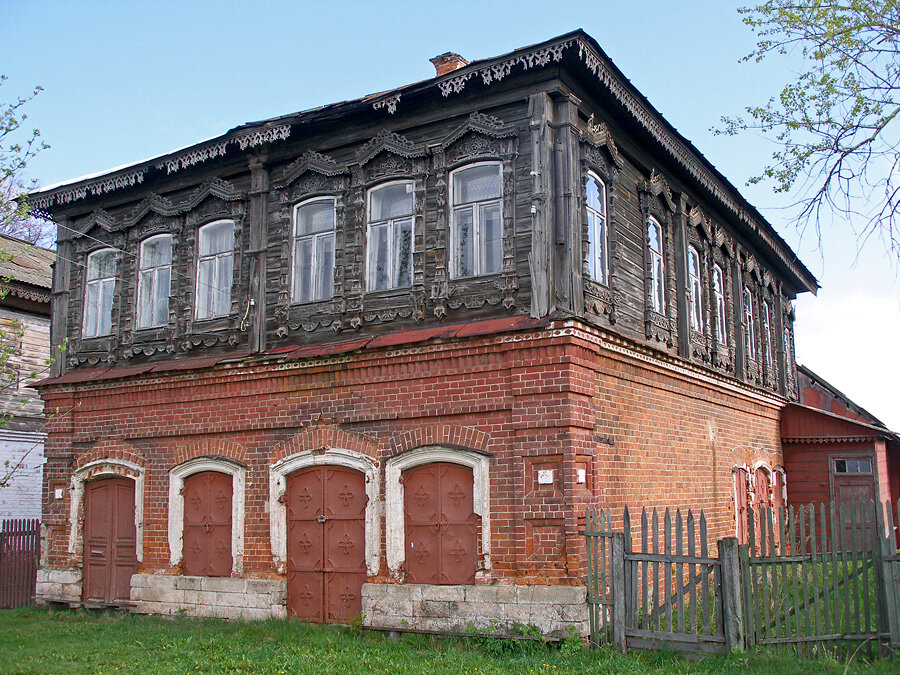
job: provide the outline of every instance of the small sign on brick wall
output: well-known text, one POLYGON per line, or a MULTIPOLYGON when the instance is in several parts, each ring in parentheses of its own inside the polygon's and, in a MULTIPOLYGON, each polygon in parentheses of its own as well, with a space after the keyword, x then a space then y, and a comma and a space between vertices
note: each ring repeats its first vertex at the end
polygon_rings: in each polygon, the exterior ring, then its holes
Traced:
POLYGON ((539 485, 552 485, 554 482, 554 469, 539 469, 537 473, 537 481, 539 485))

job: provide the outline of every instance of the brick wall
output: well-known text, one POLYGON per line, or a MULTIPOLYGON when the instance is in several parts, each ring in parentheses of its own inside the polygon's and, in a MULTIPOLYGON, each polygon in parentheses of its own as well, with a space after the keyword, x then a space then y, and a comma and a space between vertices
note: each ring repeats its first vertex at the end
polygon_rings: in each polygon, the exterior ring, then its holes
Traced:
MULTIPOLYGON (((760 460, 779 465, 779 399, 573 322, 552 324, 549 328, 307 361, 244 362, 205 369, 82 384, 50 385, 42 389, 49 414, 44 493, 44 521, 49 535, 44 567, 63 569, 80 563, 69 554, 69 489, 56 500, 55 487, 68 488, 72 468, 113 452, 145 467, 142 573, 171 573, 167 536, 168 470, 191 457, 214 454, 246 464, 244 575, 276 578, 269 535, 269 466, 294 450, 319 445, 347 446, 378 461, 380 468, 388 458, 419 445, 444 444, 490 453, 491 570, 478 577, 487 582, 582 584, 582 538, 577 534, 584 506, 665 505, 706 509, 711 540, 734 533, 732 466, 760 460), (578 469, 584 469, 585 483, 577 483, 578 469)), ((370 580, 388 580, 382 541, 381 571, 370 580)))

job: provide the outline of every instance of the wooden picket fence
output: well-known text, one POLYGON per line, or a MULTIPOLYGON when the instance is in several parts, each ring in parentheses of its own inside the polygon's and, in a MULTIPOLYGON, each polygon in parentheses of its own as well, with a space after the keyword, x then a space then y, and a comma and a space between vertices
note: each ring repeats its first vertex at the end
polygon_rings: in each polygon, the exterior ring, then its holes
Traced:
POLYGON ((877 656, 900 648, 900 564, 893 522, 900 522, 900 504, 865 503, 751 510, 748 543, 740 545, 734 536, 717 540, 715 555, 708 540, 705 513, 696 518, 692 511, 642 509, 639 530, 633 526, 629 509, 623 509, 621 531, 614 532, 612 511, 588 508, 586 515, 588 605, 592 645, 610 642, 623 652, 630 648, 668 649, 697 654, 723 653, 735 647, 744 649, 760 645, 806 657, 829 654, 842 658, 857 651, 877 656))
POLYGON ((0 536, 0 608, 15 608, 32 604, 34 600, 36 576, 40 555, 40 521, 36 519, 9 519, 3 521, 0 536))

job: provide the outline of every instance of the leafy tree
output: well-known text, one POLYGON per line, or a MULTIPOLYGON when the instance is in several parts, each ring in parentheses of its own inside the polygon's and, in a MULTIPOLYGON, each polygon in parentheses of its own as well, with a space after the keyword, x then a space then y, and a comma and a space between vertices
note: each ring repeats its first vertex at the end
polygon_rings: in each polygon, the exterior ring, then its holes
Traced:
POLYGON ((820 219, 837 214, 848 218, 861 246, 873 235, 900 258, 900 0, 769 0, 755 7, 739 9, 744 21, 757 35, 757 48, 742 60, 759 62, 780 55, 800 56, 803 66, 796 78, 764 105, 746 108, 747 117, 723 118, 724 128, 717 132, 731 134, 756 129, 777 143, 770 162, 750 183, 773 180, 776 192, 798 191, 797 223, 802 229, 812 223, 821 241, 820 219))
MULTIPOLYGON (((37 186, 34 182, 28 183, 24 175, 28 162, 40 152, 49 147, 40 137, 40 130, 23 128, 23 124, 28 117, 23 108, 43 90, 38 85, 29 96, 16 98, 11 104, 0 101, 0 233, 11 235, 35 244, 52 245, 55 233, 53 224, 48 220, 33 215, 23 193, 37 186)), ((0 75, 0 85, 7 79, 5 75, 0 75)))

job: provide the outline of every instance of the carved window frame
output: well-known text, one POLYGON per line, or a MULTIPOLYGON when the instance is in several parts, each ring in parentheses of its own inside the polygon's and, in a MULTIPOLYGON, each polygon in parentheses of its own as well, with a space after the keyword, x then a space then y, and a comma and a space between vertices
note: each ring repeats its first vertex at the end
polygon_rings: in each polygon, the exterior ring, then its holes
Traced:
POLYGON ((185 281, 178 294, 182 300, 178 334, 183 338, 178 346, 181 351, 189 351, 198 347, 211 347, 221 344, 235 346, 245 339, 240 329, 241 317, 249 308, 249 292, 244 261, 246 245, 247 213, 246 204, 241 195, 227 200, 210 193, 186 213, 182 236, 183 254, 180 258, 181 269, 177 273, 185 281), (233 221, 233 255, 232 266, 231 307, 227 314, 206 319, 197 319, 196 308, 199 250, 199 231, 206 226, 222 220, 233 221))
POLYGON ((125 279, 129 280, 129 295, 128 304, 130 311, 123 319, 121 337, 123 354, 126 359, 142 355, 152 355, 158 352, 174 352, 177 332, 178 301, 184 285, 179 273, 179 258, 182 250, 181 237, 183 217, 177 214, 177 209, 170 201, 156 195, 151 195, 138 206, 128 225, 127 248, 137 253, 127 256, 125 279), (171 236, 170 292, 168 320, 164 325, 142 328, 137 327, 139 295, 140 257, 142 243, 163 234, 171 236))
MULTIPOLYGON (((225 317, 232 312, 232 304, 234 285, 235 231, 235 222, 231 219, 217 219, 205 223, 197 228, 197 244, 195 252, 194 320, 197 323, 214 321, 225 317), (215 291, 220 292, 228 291, 227 301, 228 311, 208 314, 203 316, 200 315, 200 305, 197 300, 201 292, 200 286, 205 286, 215 291), (227 250, 204 254, 200 253, 204 239, 204 234, 213 228, 226 225, 230 225, 231 245, 227 250), (231 280, 230 287, 226 289, 216 286, 220 261, 226 261, 223 266, 226 270, 231 267, 231 280), (210 279, 202 281, 200 277, 201 273, 202 263, 211 261, 215 263, 210 279)), ((214 311, 210 308, 210 312, 214 311)))
POLYGON ((351 179, 347 198, 349 211, 347 240, 345 249, 348 262, 348 276, 345 297, 345 317, 351 327, 357 329, 365 323, 387 323, 400 319, 423 320, 425 313, 425 185, 427 174, 425 146, 413 142, 398 134, 383 130, 358 150, 356 161, 350 165, 351 179), (368 241, 368 198, 371 189, 393 181, 411 181, 413 185, 413 226, 412 275, 410 287, 376 291, 369 291, 366 286, 368 241))
POLYGON ((181 564, 183 552, 184 510, 184 480, 193 474, 209 471, 225 474, 232 477, 232 519, 231 532, 232 574, 239 574, 243 572, 245 502, 246 484, 246 467, 232 460, 214 457, 198 457, 182 463, 169 470, 168 515, 168 523, 167 536, 170 554, 170 566, 175 567, 181 564))
POLYGON ((742 299, 742 321, 745 355, 745 359, 748 365, 748 374, 756 370, 758 365, 758 343, 756 325, 756 298, 749 284, 744 284, 741 295, 742 299))
MULTIPOLYGON (((99 209, 82 220, 76 220, 71 228, 74 232, 72 257, 77 263, 70 265, 70 290, 67 318, 71 331, 67 352, 68 365, 73 368, 82 364, 97 365, 101 363, 112 364, 117 360, 121 337, 121 326, 127 315, 127 303, 123 299, 122 284, 117 284, 120 291, 114 294, 113 303, 112 330, 109 335, 88 338, 83 336, 84 304, 86 289, 86 270, 87 256, 103 247, 126 251, 125 223, 123 218, 115 217, 99 209)), ((123 261, 120 257, 117 274, 120 282, 128 277, 122 276, 123 261)))
POLYGON ((580 192, 577 197, 581 205, 582 221, 581 250, 576 252, 581 262, 581 276, 583 280, 585 311, 589 317, 613 324, 617 321, 616 309, 618 294, 616 287, 617 275, 619 236, 615 215, 620 172, 624 167, 624 162, 606 125, 602 122, 595 123, 592 114, 580 137, 581 179, 579 183, 580 192), (591 276, 588 258, 590 232, 586 206, 587 196, 587 183, 591 175, 604 182, 606 190, 606 251, 607 259, 606 282, 602 283, 591 276))
MULTIPOLYGON (((712 244, 710 254, 710 270, 717 265, 722 272, 725 318, 725 342, 721 341, 717 332, 720 319, 717 312, 710 311, 709 317, 715 320, 716 327, 709 331, 711 343, 711 362, 714 367, 730 374, 734 374, 737 349, 736 342, 741 336, 740 323, 735 319, 736 309, 734 302, 733 282, 734 276, 734 245, 725 229, 720 225, 714 225, 712 244)), ((712 274, 711 272, 709 291, 711 298, 714 294, 712 274)))
POLYGON ((709 323, 706 319, 705 312, 704 292, 705 288, 703 280, 703 267, 706 256, 702 256, 694 243, 687 245, 686 268, 686 274, 688 301, 689 325, 691 330, 704 334, 709 323), (692 271, 692 264, 695 270, 692 271))
POLYGON ((711 315, 714 317, 713 336, 717 344, 722 344, 727 345, 729 334, 727 316, 726 287, 726 273, 722 266, 715 260, 712 264, 712 272, 710 282, 712 300, 711 315), (719 290, 716 289, 716 281, 717 277, 719 282, 719 290))
POLYGON ((516 166, 518 134, 515 128, 494 117, 475 111, 440 142, 431 147, 431 164, 434 176, 434 201, 436 206, 434 238, 434 271, 430 290, 429 305, 432 312, 439 319, 458 310, 475 309, 488 305, 494 306, 501 305, 510 311, 516 306, 518 285, 515 260, 515 224, 516 166), (499 163, 501 178, 501 221, 502 225, 501 246, 502 261, 500 273, 486 275, 451 279, 451 220, 452 196, 451 173, 480 163, 499 163))
POLYGON ((642 240, 644 274, 645 333, 648 340, 664 344, 670 348, 675 345, 677 334, 677 325, 674 300, 676 291, 674 255, 675 245, 673 232, 676 207, 672 194, 665 179, 654 168, 649 179, 638 186, 642 217, 642 240), (650 249, 649 226, 651 219, 659 225, 662 266, 662 277, 663 307, 656 308, 652 295, 652 258, 650 249))
POLYGON ((606 184, 595 171, 588 171, 584 186, 585 192, 584 206, 587 218, 586 258, 587 266, 585 278, 603 286, 609 286, 609 211, 606 184), (587 198, 589 186, 592 181, 596 185, 601 204, 602 211, 592 208, 588 202, 587 198), (601 251, 599 255, 591 255, 592 249, 601 251), (602 270, 600 276, 595 272, 598 267, 602 270))
POLYGON ((487 277, 496 276, 502 273, 503 259, 503 226, 504 222, 503 211, 504 197, 503 172, 502 161, 496 160, 483 160, 470 162, 456 167, 449 172, 449 192, 450 202, 448 206, 449 232, 449 276, 452 281, 464 281, 487 277), (462 172, 475 168, 486 166, 496 167, 500 193, 498 197, 468 202, 464 205, 456 205, 455 200, 455 179, 462 172), (481 237, 479 232, 483 224, 478 214, 483 206, 495 204, 500 209, 500 251, 499 270, 487 272, 480 269, 481 237), (458 207, 472 209, 473 269, 472 274, 461 276, 456 275, 454 271, 458 262, 456 255, 457 224, 456 213, 458 207))
POLYGON ((272 267, 278 274, 278 300, 274 311, 275 333, 278 338, 285 338, 293 331, 313 332, 327 327, 339 332, 343 328, 348 272, 352 274, 354 253, 352 243, 349 251, 347 244, 354 241, 355 235, 347 217, 349 183, 349 168, 326 155, 310 150, 282 170, 281 176, 275 183, 271 198, 281 205, 274 221, 276 236, 282 242, 278 264, 272 267), (292 298, 294 218, 295 209, 302 204, 325 198, 333 199, 335 205, 334 276, 332 298, 297 304, 292 298))

